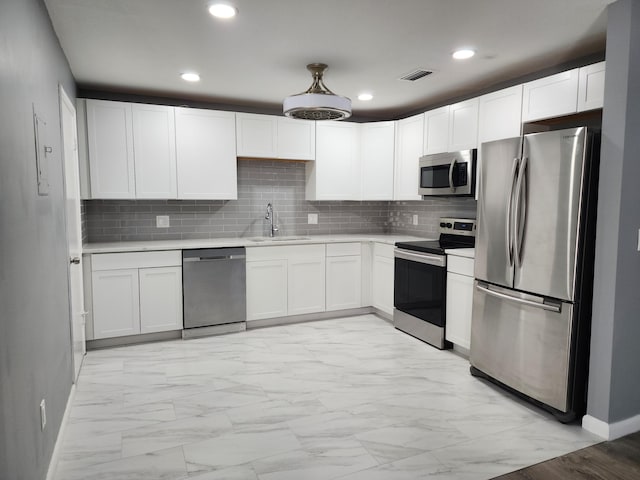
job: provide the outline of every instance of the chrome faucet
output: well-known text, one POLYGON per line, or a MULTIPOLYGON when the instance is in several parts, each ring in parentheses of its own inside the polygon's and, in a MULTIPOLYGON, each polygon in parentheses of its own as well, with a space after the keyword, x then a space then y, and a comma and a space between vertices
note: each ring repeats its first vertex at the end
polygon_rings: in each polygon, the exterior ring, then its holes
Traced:
POLYGON ((274 237, 276 232, 279 230, 277 225, 274 225, 274 217, 273 208, 271 203, 267 204, 265 219, 269 220, 270 224, 270 232, 269 236, 274 237))

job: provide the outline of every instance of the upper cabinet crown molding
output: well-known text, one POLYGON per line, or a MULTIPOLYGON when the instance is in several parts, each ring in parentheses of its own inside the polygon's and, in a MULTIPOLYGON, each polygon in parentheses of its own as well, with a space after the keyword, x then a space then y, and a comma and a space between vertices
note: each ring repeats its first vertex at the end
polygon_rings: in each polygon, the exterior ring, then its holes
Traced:
POLYGON ((268 115, 237 113, 236 118, 237 140, 237 156, 242 157, 302 160, 315 160, 316 154, 315 149, 316 143, 315 122, 268 115))

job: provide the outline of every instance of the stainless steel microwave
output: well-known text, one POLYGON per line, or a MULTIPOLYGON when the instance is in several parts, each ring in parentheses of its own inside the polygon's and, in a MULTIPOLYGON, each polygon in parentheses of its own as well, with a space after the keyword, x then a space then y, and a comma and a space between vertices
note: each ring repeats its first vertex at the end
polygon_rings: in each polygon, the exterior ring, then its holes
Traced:
POLYGON ((419 195, 428 196, 474 196, 475 194, 477 149, 422 156, 419 160, 419 195))

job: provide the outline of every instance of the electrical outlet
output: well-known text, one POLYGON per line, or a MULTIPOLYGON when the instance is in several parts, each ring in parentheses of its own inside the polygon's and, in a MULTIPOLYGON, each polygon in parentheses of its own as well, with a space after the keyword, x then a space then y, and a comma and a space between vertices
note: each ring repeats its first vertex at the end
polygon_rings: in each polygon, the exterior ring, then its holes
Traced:
POLYGON ((40 410, 41 424, 41 428, 44 432, 46 425, 47 418, 46 420, 46 406, 45 399, 42 399, 40 403, 40 410))
POLYGON ((413 216, 412 221, 413 225, 418 225, 418 216, 417 214, 413 214, 413 216))
POLYGON ((169 216, 156 216, 156 227, 159 228, 168 228, 170 225, 170 220, 169 216))
POLYGON ((308 224, 318 224, 318 214, 308 214, 308 224))

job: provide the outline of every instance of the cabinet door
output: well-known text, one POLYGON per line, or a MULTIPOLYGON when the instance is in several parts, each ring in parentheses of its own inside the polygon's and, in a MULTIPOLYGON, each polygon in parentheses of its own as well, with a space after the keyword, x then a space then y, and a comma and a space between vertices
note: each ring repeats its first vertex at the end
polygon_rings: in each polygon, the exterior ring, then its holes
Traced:
POLYGON ((337 257, 327 257, 326 262, 326 310, 329 311, 361 307, 362 279, 361 256, 339 256, 337 257))
POLYGON ((237 142, 237 155, 242 157, 277 158, 277 117, 265 115, 236 113, 236 120, 237 142))
POLYGON ((579 68, 578 102, 577 107, 578 112, 601 108, 603 107, 604 95, 605 69, 605 61, 579 68))
POLYGON ((294 315, 321 312, 325 311, 325 257, 313 256, 295 256, 289 257, 288 264, 288 315, 294 315))
POLYGON ((523 85, 519 85, 481 96, 479 100, 478 144, 491 141, 519 136, 521 132, 522 102, 523 85))
POLYGON ((360 156, 362 191, 361 200, 393 200, 395 133, 395 122, 376 122, 361 125, 361 149, 360 156))
POLYGON ((359 124, 331 121, 325 121, 318 124, 316 128, 316 162, 307 164, 307 200, 356 200, 360 198, 359 138, 359 124))
POLYGON ((447 340, 468 350, 470 346, 473 293, 473 287, 474 281, 473 277, 447 272, 446 321, 445 336, 447 340))
POLYGON ((278 158, 286 159, 315 160, 316 156, 316 133, 314 121, 297 120, 281 117, 277 117, 277 154, 278 158))
POLYGON ((137 104, 132 104, 132 110, 135 170, 136 198, 149 199, 177 199, 176 158, 174 108, 165 106, 137 104))
POLYGON ((246 268, 247 308, 247 321, 269 318, 287 316, 287 260, 281 260, 247 261, 246 268))
POLYGON ((176 139, 178 186, 178 199, 237 199, 237 166, 235 132, 235 113, 229 112, 184 108, 176 108, 176 139))
POLYGON ((424 155, 430 154, 443 153, 448 151, 450 122, 450 106, 446 106, 426 112, 424 115, 424 155))
POLYGON ((183 328, 182 313, 182 267, 157 267, 139 269, 140 317, 140 333, 145 333, 174 330, 179 330, 183 328))
POLYGON ((100 199, 135 199, 135 182, 131 103, 94 100, 87 100, 86 104, 87 126, 87 132, 90 172, 91 198, 100 199))
POLYGON ((577 101, 579 69, 571 70, 537 80, 524 84, 522 120, 524 122, 576 113, 577 109, 577 101))
POLYGON ((454 152, 456 151, 477 148, 478 142, 478 108, 479 104, 478 97, 470 100, 450 105, 449 110, 449 134, 448 151, 454 152))
POLYGON ((372 299, 373 306, 390 315, 393 315, 394 277, 394 259, 375 255, 373 260, 372 299))
POLYGON ((423 198, 418 194, 419 182, 419 159, 423 152, 424 120, 424 115, 422 114, 400 120, 396 123, 396 139, 395 146, 396 150, 395 161, 394 190, 394 200, 420 200, 423 198))
POLYGON ((138 269, 124 269, 120 270, 114 270, 96 271, 92 273, 93 330, 95 339, 132 335, 140 333, 139 298, 138 269))

